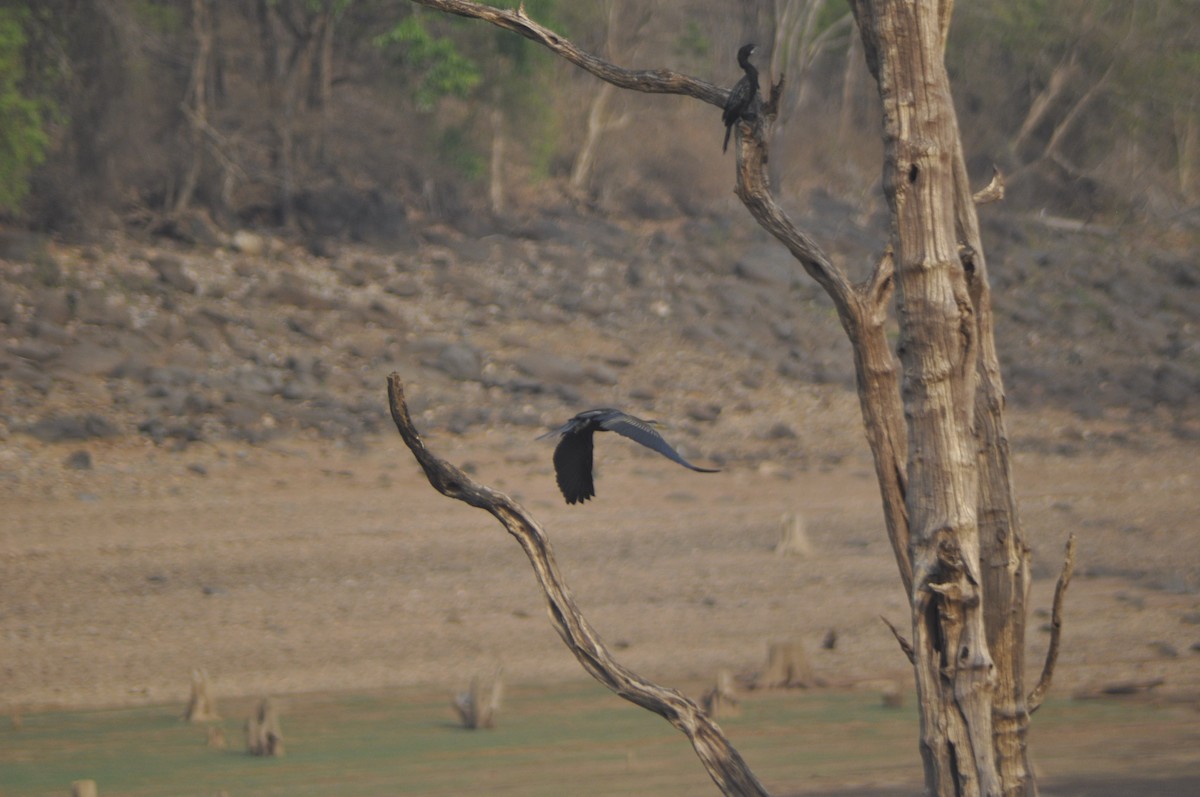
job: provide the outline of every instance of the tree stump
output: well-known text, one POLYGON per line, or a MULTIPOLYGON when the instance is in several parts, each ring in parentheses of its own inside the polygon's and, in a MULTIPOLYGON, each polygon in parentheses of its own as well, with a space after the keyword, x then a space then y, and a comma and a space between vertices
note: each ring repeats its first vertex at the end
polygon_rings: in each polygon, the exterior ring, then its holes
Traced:
POLYGON ((756 688, 806 688, 813 685, 814 681, 811 670, 802 646, 799 642, 772 643, 769 647, 767 669, 760 675, 755 684, 756 688))
POLYGON ((797 556, 803 558, 810 558, 813 554, 813 548, 808 536, 803 515, 798 512, 787 512, 781 516, 779 525, 780 537, 774 549, 775 554, 779 556, 797 556))
POLYGON ((263 697, 256 711, 246 722, 246 736, 248 752, 252 755, 282 757, 284 753, 283 738, 277 713, 269 698, 263 697))
POLYGON ((734 686, 733 674, 728 670, 723 669, 718 671, 716 683, 702 698, 702 705, 706 713, 715 720, 720 717, 733 716, 740 713, 740 707, 734 686))
POLYGON ((227 745, 227 741, 224 731, 220 727, 214 726, 209 726, 207 733, 206 746, 215 749, 225 749, 227 745))
POLYGON ((197 668, 192 670, 191 695, 184 717, 185 721, 196 723, 217 721, 219 717, 215 704, 209 693, 209 685, 207 673, 202 669, 197 668))
POLYGON ((478 677, 472 679, 469 690, 456 696, 453 704, 464 727, 470 729, 492 729, 499 710, 503 692, 502 669, 497 669, 491 683, 488 698, 484 700, 484 690, 478 677))
POLYGON ((72 782, 72 797, 97 797, 98 793, 96 781, 90 780, 79 780, 72 782))

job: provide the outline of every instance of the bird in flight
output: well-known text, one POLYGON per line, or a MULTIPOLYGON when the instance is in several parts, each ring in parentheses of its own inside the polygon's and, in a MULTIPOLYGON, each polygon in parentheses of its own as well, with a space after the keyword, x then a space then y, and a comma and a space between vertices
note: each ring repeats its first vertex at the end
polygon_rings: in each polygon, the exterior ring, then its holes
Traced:
POLYGON ((688 462, 653 428, 657 422, 644 420, 612 408, 600 408, 581 412, 556 429, 541 435, 538 439, 560 436, 553 457, 557 483, 568 505, 583 502, 595 495, 593 476, 593 434, 598 431, 614 431, 659 453, 677 463, 694 471, 711 473, 719 470, 699 467, 688 462))
POLYGON ((723 109, 723 121, 726 129, 723 147, 723 152, 727 151, 728 143, 733 125, 742 119, 753 120, 756 116, 755 107, 759 92, 758 71, 749 61, 750 56, 756 51, 756 45, 750 42, 739 49, 737 56, 738 63, 745 73, 730 92, 723 109))

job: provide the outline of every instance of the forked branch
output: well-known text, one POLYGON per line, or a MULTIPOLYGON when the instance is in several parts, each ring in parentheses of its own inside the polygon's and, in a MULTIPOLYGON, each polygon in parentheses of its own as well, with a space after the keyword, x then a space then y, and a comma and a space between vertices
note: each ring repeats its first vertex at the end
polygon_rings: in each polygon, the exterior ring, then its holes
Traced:
POLYGON ((1036 686, 1027 698, 1028 711, 1031 715, 1040 707, 1050 687, 1057 660, 1061 638, 1062 624, 1062 609, 1066 591, 1072 578, 1075 554, 1076 537, 1072 533, 1068 539, 1062 571, 1056 584, 1052 607, 1051 634, 1042 673, 1036 686))
POLYGON ((660 715, 688 737, 712 780, 727 797, 768 797, 766 791, 714 721, 694 702, 677 691, 647 681, 614 660, 610 652, 579 610, 556 564, 552 549, 544 530, 522 507, 505 494, 474 482, 461 470, 440 459, 426 448, 409 415, 399 374, 393 373, 388 378, 389 405, 393 419, 402 438, 424 471, 432 486, 443 494, 489 511, 521 545, 528 557, 545 595, 555 629, 585 669, 614 693, 635 704, 660 715))

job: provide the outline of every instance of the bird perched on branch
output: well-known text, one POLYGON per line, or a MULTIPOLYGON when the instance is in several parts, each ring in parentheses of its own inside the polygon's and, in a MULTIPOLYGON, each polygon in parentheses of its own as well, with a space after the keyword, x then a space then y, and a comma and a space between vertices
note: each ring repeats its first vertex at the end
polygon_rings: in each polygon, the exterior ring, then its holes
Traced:
POLYGON ((710 473, 718 470, 698 467, 686 461, 654 428, 657 422, 644 420, 610 407, 582 411, 560 427, 542 435, 538 439, 560 436, 553 458, 557 483, 567 503, 572 504, 583 502, 596 495, 593 480, 593 434, 598 431, 614 431, 659 453, 677 463, 694 471, 710 473))
POLYGON ((739 65, 745 73, 730 92, 723 109, 723 120, 726 129, 723 147, 723 152, 727 151, 728 143, 733 125, 744 119, 752 122, 757 116, 756 106, 759 96, 758 70, 748 61, 750 57, 756 50, 756 45, 750 42, 739 49, 737 59, 739 65))

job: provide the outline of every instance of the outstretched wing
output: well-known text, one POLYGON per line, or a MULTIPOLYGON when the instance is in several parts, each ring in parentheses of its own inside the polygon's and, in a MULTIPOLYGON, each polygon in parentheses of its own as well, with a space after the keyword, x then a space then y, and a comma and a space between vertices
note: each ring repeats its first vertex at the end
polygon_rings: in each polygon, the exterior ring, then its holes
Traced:
MULTIPOLYGON (((599 424, 601 429, 616 432, 657 452, 683 466, 697 472, 719 472, 718 470, 699 467, 688 462, 647 422, 623 412, 603 420, 599 424)), ((589 442, 589 459, 591 454, 589 442)))
POLYGON ((593 434, 591 428, 581 431, 569 431, 564 433, 555 449, 553 457, 557 483, 567 503, 573 504, 585 501, 595 495, 593 479, 593 434))

